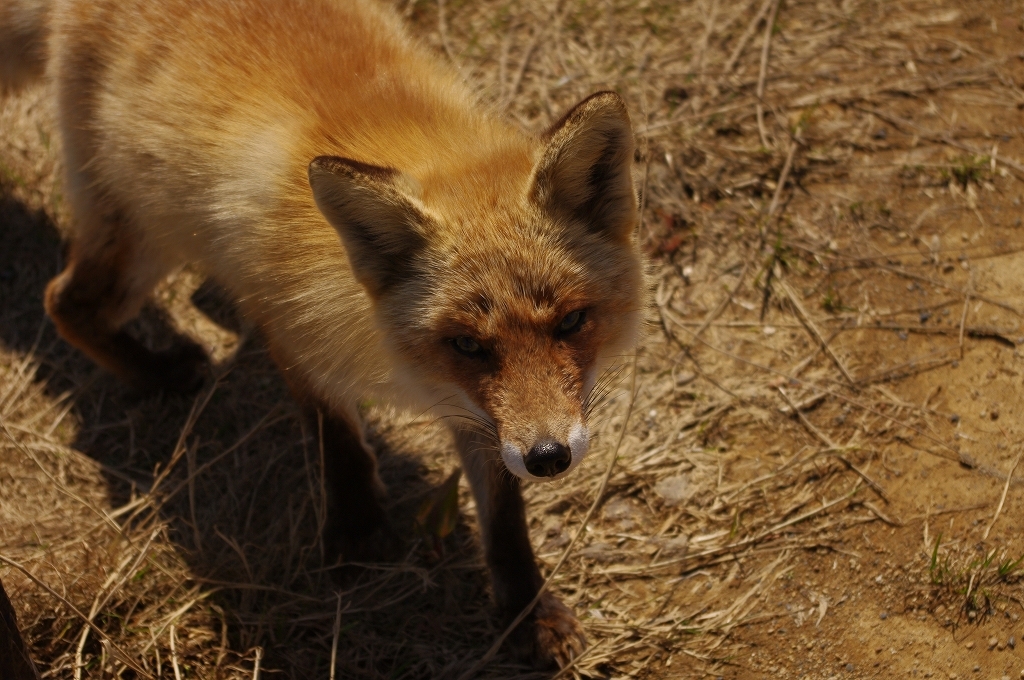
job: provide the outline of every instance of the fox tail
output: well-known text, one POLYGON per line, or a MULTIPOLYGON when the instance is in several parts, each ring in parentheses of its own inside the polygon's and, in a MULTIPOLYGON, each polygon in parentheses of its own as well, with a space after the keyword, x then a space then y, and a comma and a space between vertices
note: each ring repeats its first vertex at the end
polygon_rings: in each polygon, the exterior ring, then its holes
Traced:
POLYGON ((49 30, 48 16, 51 8, 51 0, 0 0, 0 93, 13 92, 41 79, 46 69, 48 36, 49 30))

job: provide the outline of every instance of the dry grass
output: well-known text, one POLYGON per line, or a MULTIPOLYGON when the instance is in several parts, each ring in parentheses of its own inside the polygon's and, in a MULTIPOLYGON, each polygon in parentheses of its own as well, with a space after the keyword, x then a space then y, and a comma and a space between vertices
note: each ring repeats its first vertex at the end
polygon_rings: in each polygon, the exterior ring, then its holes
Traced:
MULTIPOLYGON (((944 96, 991 107, 1017 107, 1024 95, 1004 74, 1014 64, 949 37, 970 18, 954 9, 923 3, 733 1, 411 2, 399 4, 416 31, 454 62, 487 103, 531 130, 542 130, 574 101, 598 89, 615 88, 629 100, 641 144, 645 211, 641 237, 652 255, 657 287, 649 337, 637 357, 634 392, 627 366, 593 419, 598 445, 572 480, 527 489, 535 545, 545 566, 565 561, 550 585, 582 616, 592 647, 559 677, 670 677, 737 672, 742 628, 781 615, 763 608, 770 593, 805 554, 829 551, 851 557, 837 537, 863 523, 902 525, 883 482, 887 454, 902 446, 994 476, 1019 491, 988 429, 964 423, 936 391, 913 403, 895 392, 924 373, 957 365, 970 343, 1017 344, 1021 302, 994 286, 984 258, 1013 254, 1024 242, 968 235, 1006 221, 989 210, 988 196, 1014 191, 1023 167, 975 129, 912 111, 944 96)), ((0 257, 0 400, 0 560, 25 568, 0 567, 45 677, 457 677, 474 668, 496 638, 468 491, 459 490, 463 516, 439 552, 415 527, 420 505, 455 466, 445 431, 435 424, 367 404, 364 412, 391 491, 390 509, 408 542, 405 562, 371 566, 359 582, 339 593, 321 568, 322 496, 315 439, 303 426, 262 346, 215 290, 186 270, 167 283, 134 330, 156 342, 168 324, 198 335, 219 360, 219 378, 193 399, 136 400, 59 341, 38 306, 41 287, 59 268, 57 233, 65 222, 41 91, 1 102, 0 241, 10 254, 0 257)), ((997 563, 959 562, 949 544, 936 542, 931 574, 951 593, 997 563)), ((477 677, 528 677, 530 672, 498 654, 477 677)), ((820 622, 829 606, 823 598, 805 613, 820 622)))

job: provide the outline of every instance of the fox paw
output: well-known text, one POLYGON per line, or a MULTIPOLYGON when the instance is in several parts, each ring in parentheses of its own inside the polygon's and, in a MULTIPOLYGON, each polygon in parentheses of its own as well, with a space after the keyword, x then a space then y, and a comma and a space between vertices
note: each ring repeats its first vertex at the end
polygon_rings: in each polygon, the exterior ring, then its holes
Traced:
POLYGON ((509 643, 511 650, 516 657, 538 668, 545 669, 565 666, 584 651, 587 645, 586 637, 576 616, 553 594, 545 592, 531 614, 510 634, 509 643))

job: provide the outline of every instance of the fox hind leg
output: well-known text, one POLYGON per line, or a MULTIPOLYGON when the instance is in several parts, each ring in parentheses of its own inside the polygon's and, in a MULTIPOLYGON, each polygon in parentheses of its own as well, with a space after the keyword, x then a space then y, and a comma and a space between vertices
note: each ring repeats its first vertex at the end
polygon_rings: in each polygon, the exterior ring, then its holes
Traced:
MULTIPOLYGON (((456 443, 476 501, 486 560, 491 574, 493 591, 500 617, 507 625, 533 600, 543 582, 530 542, 519 480, 505 469, 498 453, 485 436, 470 430, 455 430, 456 443)), ((510 635, 509 644, 515 655, 539 667, 564 666, 586 648, 586 638, 576 616, 553 594, 545 591, 533 610, 510 635)))
POLYGON ((135 316, 154 287, 171 270, 167 262, 147 254, 136 233, 131 230, 123 217, 75 210, 79 226, 65 270, 48 284, 43 301, 61 336, 133 388, 142 392, 187 390, 196 386, 204 376, 208 358, 200 346, 184 337, 177 337, 169 350, 153 352, 122 329, 123 324, 135 316))

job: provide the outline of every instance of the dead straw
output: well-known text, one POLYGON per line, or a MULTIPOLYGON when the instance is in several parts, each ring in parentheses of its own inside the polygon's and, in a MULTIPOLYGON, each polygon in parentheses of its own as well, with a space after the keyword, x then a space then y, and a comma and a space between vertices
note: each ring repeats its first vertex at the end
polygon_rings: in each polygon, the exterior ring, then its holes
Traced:
POLYGON ((1021 451, 1015 460, 1008 473, 1002 492, 999 503, 991 520, 982 537, 982 540, 987 540, 989 535, 1003 508, 1010 484, 1015 471, 1020 463, 1024 451, 1021 451))
POLYGON ((340 589, 336 594, 337 601, 334 625, 332 633, 332 639, 330 663, 330 672, 329 676, 330 680, 335 680, 336 669, 337 665, 337 655, 338 643, 340 635, 342 606, 342 600, 340 589))
POLYGON ((109 637, 106 632, 97 626, 76 607, 72 603, 34 575, 34 574, 19 563, 0 553, 0 562, 4 562, 19 571, 27 578, 63 604, 79 618, 109 646, 114 656, 118 661, 127 666, 144 678, 154 678, 140 666, 109 637))
POLYGON ((773 0, 769 16, 766 22, 761 55, 760 68, 756 92, 756 112, 757 124, 761 143, 764 148, 770 147, 764 122, 764 113, 763 106, 765 91, 765 86, 771 41, 774 30, 775 21, 779 6, 779 0, 773 0))

